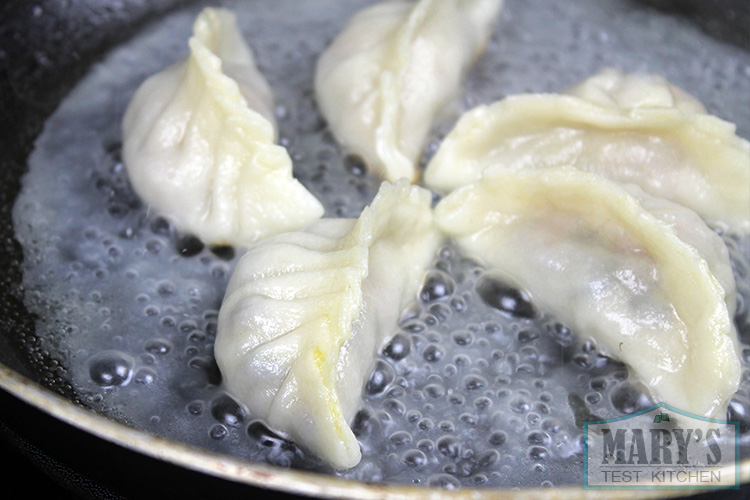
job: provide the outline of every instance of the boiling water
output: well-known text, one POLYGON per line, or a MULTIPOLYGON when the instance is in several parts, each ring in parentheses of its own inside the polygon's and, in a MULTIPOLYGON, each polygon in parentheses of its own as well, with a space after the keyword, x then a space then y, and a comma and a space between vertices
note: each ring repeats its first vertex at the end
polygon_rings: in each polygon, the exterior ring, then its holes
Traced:
MULTIPOLYGON (((24 248, 24 281, 27 308, 38 315, 37 340, 24 339, 57 361, 44 369, 46 386, 71 385, 80 403, 108 416, 168 438, 252 460, 331 473, 364 480, 415 483, 447 487, 581 484, 581 422, 619 416, 650 406, 650 401, 626 367, 599 354, 596 346, 535 307, 522 292, 509 288, 447 243, 437 253, 419 297, 393 329, 394 336, 379 356, 363 396, 363 408, 353 424, 363 449, 362 463, 347 472, 333 472, 269 429, 222 391, 221 378, 212 354, 218 308, 237 257, 230 248, 206 248, 197 239, 179 233, 140 202, 131 189, 120 159, 120 122, 127 103, 143 79, 186 54, 186 43, 198 6, 161 19, 94 67, 51 117, 39 139, 14 213, 17 236, 24 248)), ((738 125, 739 135, 750 138, 750 54, 716 42, 681 21, 614 0, 547 1, 508 0, 488 50, 471 72, 462 101, 463 109, 521 92, 559 91, 606 66, 659 73, 698 97, 713 113, 738 125)), ((356 217, 380 185, 355 158, 344 158, 315 108, 312 85, 315 58, 363 2, 228 1, 276 94, 281 140, 293 157, 295 176, 325 204, 327 217, 356 217)), ((742 423, 744 456, 750 455, 750 341, 748 245, 727 238, 740 292, 737 317, 744 367, 742 387, 730 406, 729 417, 742 423)), ((426 149, 427 160, 452 123, 439 124, 426 149)))

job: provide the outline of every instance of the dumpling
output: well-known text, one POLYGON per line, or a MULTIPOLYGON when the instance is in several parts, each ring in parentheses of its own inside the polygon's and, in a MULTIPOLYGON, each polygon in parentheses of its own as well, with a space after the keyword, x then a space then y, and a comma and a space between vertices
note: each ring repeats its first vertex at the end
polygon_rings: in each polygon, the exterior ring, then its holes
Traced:
POLYGON ((417 179, 417 162, 428 133, 436 116, 447 108, 458 92, 464 75, 473 61, 483 51, 503 0, 420 0, 416 3, 398 0, 384 2, 363 10, 354 17, 319 58, 315 78, 315 89, 318 106, 338 141, 347 149, 361 156, 371 171, 392 182, 404 177, 412 181, 417 179))
POLYGON ((231 278, 219 313, 215 355, 227 388, 257 416, 335 468, 351 468, 359 462, 361 454, 357 441, 349 425, 359 405, 361 393, 379 347, 394 331, 402 309, 415 300, 427 266, 440 240, 433 223, 430 192, 401 180, 395 186, 384 182, 371 206, 363 211, 359 219, 323 219, 299 231, 271 237, 250 248, 238 264, 231 278))
POLYGON ((670 83, 664 78, 658 75, 647 73, 638 73, 626 74, 614 68, 604 68, 594 75, 566 90, 565 94, 575 96, 602 107, 622 110, 640 108, 673 108, 687 114, 706 114, 706 109, 696 98, 680 88, 670 83))
POLYGON ((135 93, 125 113, 123 124, 123 157, 133 189, 153 210, 170 219, 180 229, 194 234, 207 243, 245 247, 266 236, 297 229, 321 217, 324 207, 292 175, 291 159, 284 148, 274 144, 275 128, 272 97, 268 84, 256 68, 251 51, 242 38, 232 13, 224 9, 205 8, 196 19, 188 57, 146 80, 135 93))
POLYGON ((580 334, 593 337, 606 354, 629 365, 658 400, 702 417, 724 418, 728 402, 738 387, 741 370, 733 318, 736 294, 727 251, 720 237, 710 230, 695 213, 682 206, 644 193, 636 186, 622 187, 597 175, 571 168, 513 171, 502 168, 486 169, 482 179, 456 190, 441 201, 434 211, 438 227, 455 239, 463 252, 496 270, 529 291, 535 301, 580 334))
POLYGON ((489 106, 480 106, 466 113, 446 138, 426 169, 425 182, 434 189, 445 192, 479 178, 483 169, 490 165, 501 164, 511 169, 542 168, 568 165, 605 176, 619 183, 635 183, 650 194, 672 200, 696 211, 710 224, 722 223, 738 233, 750 232, 750 143, 735 135, 736 126, 708 114, 697 100, 658 76, 642 74, 626 75, 614 69, 606 69, 563 94, 533 94, 512 96, 489 106))

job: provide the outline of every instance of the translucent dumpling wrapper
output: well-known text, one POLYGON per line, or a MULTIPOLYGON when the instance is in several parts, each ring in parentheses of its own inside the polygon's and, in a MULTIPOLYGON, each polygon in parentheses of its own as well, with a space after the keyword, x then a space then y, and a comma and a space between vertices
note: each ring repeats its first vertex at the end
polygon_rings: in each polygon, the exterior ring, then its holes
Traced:
POLYGON ((482 179, 456 190, 441 201, 435 209, 437 225, 456 240, 462 251, 526 289, 540 306, 551 312, 581 336, 592 337, 604 353, 627 364, 649 389, 655 399, 702 417, 724 418, 728 402, 738 388, 741 370, 733 318, 737 294, 725 243, 691 210, 663 199, 650 196, 634 185, 623 187, 600 176, 572 168, 514 171, 496 167, 485 171, 482 179))
POLYGON ((464 114, 446 138, 426 169, 425 182, 435 190, 447 192, 480 178, 483 170, 490 165, 502 165, 511 169, 542 168, 571 165, 579 169, 596 173, 620 183, 635 183, 649 193, 681 204, 695 211, 711 224, 721 224, 740 234, 750 232, 750 143, 735 134, 735 125, 708 114, 696 99, 659 76, 644 74, 627 75, 613 69, 606 69, 562 94, 530 94, 511 96, 489 106, 480 106, 464 114))
POLYGON ((367 8, 355 15, 319 58, 315 79, 315 88, 318 105, 338 141, 348 150, 361 156, 371 171, 392 182, 404 177, 414 182, 417 178, 417 165, 424 143, 435 118, 448 109, 459 91, 464 76, 471 64, 484 49, 501 6, 502 0, 420 0, 416 2, 389 1, 367 8))
POLYGON ((123 158, 133 188, 151 209, 172 221, 180 230, 194 234, 208 244, 245 247, 266 236, 297 229, 321 217, 324 207, 292 175, 292 162, 286 150, 273 142, 276 134, 273 113, 273 101, 268 83, 256 68, 252 54, 237 27, 234 15, 227 10, 207 8, 196 19, 187 57, 146 80, 135 93, 126 111, 123 123, 123 158))
POLYGON ((250 248, 238 264, 230 280, 219 315, 215 355, 228 389, 256 416, 335 468, 343 469, 355 466, 361 459, 359 445, 349 426, 361 401, 361 392, 374 363, 374 357, 381 344, 396 331, 398 318, 404 308, 416 299, 425 271, 439 242, 438 233, 434 227, 430 192, 402 181, 394 185, 384 182, 372 204, 356 219, 322 219, 299 231, 271 237, 250 248))

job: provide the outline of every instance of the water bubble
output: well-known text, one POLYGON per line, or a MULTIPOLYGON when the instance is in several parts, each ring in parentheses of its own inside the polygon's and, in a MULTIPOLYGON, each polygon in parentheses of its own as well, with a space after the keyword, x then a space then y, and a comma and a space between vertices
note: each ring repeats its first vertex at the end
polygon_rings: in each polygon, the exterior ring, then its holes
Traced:
POLYGON ((163 245, 161 241, 154 239, 153 239, 146 242, 146 250, 150 253, 155 254, 159 254, 162 249, 163 249, 163 245))
POLYGON ((155 358, 153 355, 146 353, 142 353, 138 358, 142 365, 153 365, 155 362, 155 358))
POLYGON ((378 420, 372 417, 372 414, 367 410, 363 409, 363 410, 358 411, 352 424, 352 430, 355 436, 359 437, 371 435, 378 429, 380 428, 380 424, 378 420))
POLYGON ((348 172, 357 177, 362 177, 366 175, 367 171, 367 167, 364 161, 360 156, 354 154, 350 154, 344 157, 344 167, 348 172))
POLYGON ((598 392, 595 392, 587 394, 585 398, 588 403, 594 405, 598 404, 601 400, 601 394, 597 393, 598 392))
POLYGON ((453 422, 445 420, 439 422, 438 427, 440 430, 446 433, 451 433, 455 431, 455 427, 453 422))
POLYGON ((492 406, 492 401, 489 397, 483 396, 484 397, 477 398, 474 402, 475 407, 480 410, 483 410, 487 408, 492 406))
POLYGON ((478 422, 478 416, 470 413, 464 413, 459 416, 459 420, 460 420, 470 426, 475 426, 478 422))
POLYGON ((151 222, 150 227, 152 233, 163 236, 169 236, 171 231, 171 226, 169 222, 165 219, 161 217, 157 217, 151 222))
POLYGON ((544 431, 548 433, 555 434, 559 432, 562 428, 562 423, 557 419, 553 417, 549 417, 544 419, 541 423, 541 427, 544 431))
POLYGON ((477 464, 482 467, 486 467, 490 466, 494 464, 500 460, 500 453, 493 449, 489 449, 484 451, 477 455, 476 460, 477 464))
POLYGON ((417 426, 420 430, 425 431, 429 431, 433 429, 434 429, 435 425, 433 421, 429 418, 423 418, 418 422, 417 426))
POLYGON ((204 245, 197 237, 190 235, 186 235, 177 239, 176 244, 176 249, 179 254, 184 257, 192 257, 202 252, 204 245))
POLYGON ((454 293, 455 285, 451 277, 441 271, 431 271, 428 275, 419 294, 420 299, 425 303, 441 300, 449 297, 454 293))
POLYGON ((426 453, 432 453, 435 449, 435 442, 429 439, 421 439, 417 444, 417 448, 422 451, 426 453))
POLYGON ((540 421, 541 419, 540 415, 536 413, 532 412, 528 413, 528 414, 526 419, 530 427, 536 427, 540 421))
POLYGON ((450 318, 452 314, 452 309, 448 305, 441 303, 437 303, 430 306, 429 310, 430 314, 436 318, 440 322, 444 322, 450 318))
POLYGON ((427 328, 425 324, 421 321, 412 319, 408 321, 402 325, 402 329, 406 332, 411 333, 418 333, 423 332, 427 328))
POLYGON ((591 388, 596 391, 600 391, 604 390, 607 386, 607 382, 606 378, 598 377, 591 380, 590 385, 591 388))
POLYGON ((482 325, 482 328, 486 334, 491 335, 503 334, 503 328, 500 324, 493 322, 487 322, 482 325))
POLYGON ((490 444, 497 447, 501 446, 507 442, 508 436, 506 432, 502 431, 495 431, 490 434, 489 439, 490 444))
POLYGON ((454 250, 449 246, 443 246, 445 247, 441 247, 438 251, 438 254, 439 258, 444 259, 449 259, 453 258, 454 254, 454 250))
POLYGON ((216 421, 227 425, 233 427, 240 425, 244 421, 245 413, 238 403, 229 396, 225 394, 221 394, 211 402, 211 415, 216 421))
POLYGON ((442 359, 445 351, 442 347, 436 344, 429 344, 424 350, 422 354, 424 359, 429 362, 433 363, 437 362, 442 359))
POLYGON ((371 395, 378 394, 384 391, 389 384, 393 381, 395 374, 392 367, 388 364, 381 360, 378 360, 375 367, 371 373, 365 388, 366 392, 371 395))
POLYGON ((551 440, 549 435, 545 432, 539 431, 531 431, 527 436, 527 441, 529 444, 536 445, 544 446, 549 445, 551 440))
POLYGON ((386 396, 390 398, 400 398, 404 396, 405 392, 404 388, 400 386, 396 385, 396 386, 391 388, 386 392, 386 396))
POLYGON ((409 410, 406 415, 407 421, 413 423, 418 421, 422 418, 422 414, 417 410, 409 410))
POLYGON ((461 443, 456 437, 452 436, 444 436, 439 438, 437 442, 437 448, 440 453, 445 456, 451 458, 455 459, 459 456, 461 449, 461 443))
POLYGON ((457 406, 461 406, 465 403, 465 398, 462 394, 454 392, 455 393, 450 394, 448 398, 449 402, 454 405, 457 406))
POLYGON ((417 450, 410 450, 404 454, 403 463, 409 467, 414 468, 418 468, 424 466, 427 462, 427 458, 424 452, 417 450))
POLYGON ((740 433, 744 434, 750 431, 750 401, 740 396, 736 396, 728 403, 727 421, 739 422, 740 433))
POLYGON ((206 339, 206 335, 203 331, 199 330, 194 330, 187 337, 189 342, 192 343, 196 344, 204 342, 206 339))
POLYGON ((186 409, 189 415, 198 416, 202 414, 204 409, 205 403, 200 400, 194 400, 187 404, 186 409))
POLYGON ((524 328, 519 331, 517 335, 518 341, 523 344, 531 343, 539 338, 541 336, 537 330, 528 328, 524 328))
POLYGON ((471 364, 471 360, 467 355, 463 354, 459 354, 453 357, 453 363, 457 366, 467 366, 471 364))
POLYGON ((508 284, 497 277, 490 274, 484 274, 477 282, 475 286, 478 294, 487 305, 516 317, 525 318, 534 318, 537 314, 535 309, 528 294, 508 284))
POLYGON ((427 395, 434 399, 439 398, 445 395, 445 390, 443 386, 438 384, 430 384, 425 386, 424 390, 427 395))
POLYGON ((156 356, 161 356, 165 355, 170 352, 172 348, 172 344, 168 340, 161 338, 155 338, 145 342, 144 349, 148 352, 156 356))
POLYGON ((450 305, 451 303, 451 308, 456 312, 464 312, 467 310, 467 306, 466 302, 463 298, 459 297, 455 297, 451 300, 450 305))
POLYGON ((271 430, 261 421, 255 420, 248 424, 247 431, 248 436, 255 441, 261 446, 265 448, 270 448, 279 450, 296 451, 297 449, 296 445, 292 442, 282 437, 271 430))
POLYGON ((395 399, 390 398, 385 400, 383 406, 392 414, 396 416, 403 415, 406 411, 405 405, 401 402, 395 399))
POLYGON ((227 428, 223 425, 219 424, 214 424, 209 431, 209 435, 211 439, 218 440, 223 440, 227 436, 228 432, 227 428))
POLYGON ((176 320, 174 317, 170 316, 166 316, 161 319, 161 322, 160 322, 162 326, 170 328, 175 326, 176 324, 176 320))
POLYGON ((403 359, 409 354, 411 346, 411 342, 408 336, 402 333, 399 333, 395 335, 384 349, 383 354, 387 357, 396 361, 403 359))
POLYGON ((522 396, 520 396, 513 399, 510 403, 511 410, 516 413, 525 413, 531 410, 531 403, 529 399, 522 396))
POLYGON ((454 490, 460 488, 460 482, 454 477, 448 474, 434 474, 429 477, 427 481, 428 486, 432 487, 436 487, 448 490, 454 490))
POLYGON ((572 332, 567 327, 560 323, 556 323, 548 328, 551 337, 559 344, 564 347, 568 347, 572 346, 575 342, 575 338, 572 332))
POLYGON ((550 409, 548 405, 542 402, 539 402, 534 405, 534 409, 538 412, 545 415, 550 413, 550 409))
POLYGON ((392 444, 396 446, 400 446, 411 443, 413 439, 410 433, 403 431, 397 431, 390 435, 388 439, 392 444))
POLYGON ((614 380, 619 381, 623 381, 627 379, 628 378, 628 374, 627 370, 619 370, 612 372, 611 376, 614 380))
POLYGON ((423 321, 426 326, 431 327, 436 326, 439 322, 438 318, 431 314, 425 314, 422 318, 423 321))
POLYGON ((179 324, 179 328, 180 332, 184 333, 188 333, 198 328, 198 326, 196 322, 192 320, 185 320, 179 324))
POLYGON ((170 281, 165 280, 159 283, 157 287, 157 293, 162 296, 167 296, 175 293, 177 287, 170 281))
POLYGON ((635 412, 649 407, 650 403, 649 399, 643 392, 628 384, 625 384, 616 389, 611 396, 612 405, 620 412, 624 414, 631 414, 635 412))
POLYGON ((481 389, 487 386, 487 381, 483 377, 476 375, 467 375, 463 380, 463 384, 466 390, 473 391, 481 389))
POLYGON ((475 485, 480 486, 484 485, 485 484, 489 481, 489 478, 484 474, 477 474, 473 476, 472 477, 472 481, 475 485))
POLYGON ((235 251, 233 247, 226 245, 220 246, 211 246, 210 251, 220 259, 223 260, 228 261, 233 259, 235 255, 235 251))
POLYGON ((472 332, 465 330, 459 330, 452 333, 452 338, 455 343, 460 346, 466 346, 471 344, 474 340, 474 335, 472 332))
POLYGON ((126 385, 130 380, 135 362, 132 357, 119 351, 111 350, 107 350, 96 354, 89 359, 89 374, 92 380, 98 385, 102 387, 110 387, 126 385))
POLYGON ((149 385, 155 382, 157 375, 153 369, 145 367, 141 367, 136 370, 134 377, 134 382, 140 384, 145 385, 149 385))
POLYGON ((546 447, 540 446, 533 446, 529 448, 529 457, 533 460, 539 462, 545 461, 549 456, 549 452, 546 447))
POLYGON ((443 271, 447 273, 450 273, 451 269, 451 265, 449 261, 443 260, 438 260, 434 263, 433 267, 436 269, 443 271))
POLYGON ((157 306, 153 305, 148 305, 144 310, 144 314, 147 316, 158 316, 161 312, 161 311, 157 306))

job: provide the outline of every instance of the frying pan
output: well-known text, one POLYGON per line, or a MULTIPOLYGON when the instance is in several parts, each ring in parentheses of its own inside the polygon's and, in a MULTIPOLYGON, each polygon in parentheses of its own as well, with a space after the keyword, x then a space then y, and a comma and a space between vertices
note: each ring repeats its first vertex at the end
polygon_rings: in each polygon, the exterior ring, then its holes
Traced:
MULTIPOLYGON (((643 498, 688 495, 695 491, 606 491, 588 491, 573 487, 516 491, 504 490, 463 489, 455 492, 406 486, 359 483, 328 476, 252 463, 172 442, 126 426, 88 410, 64 378, 49 376, 58 361, 37 346, 34 316, 24 307, 21 268, 24 253, 16 239, 10 212, 20 190, 29 155, 46 119, 91 65, 114 46, 125 41, 151 20, 188 4, 184 1, 170 0, 72 1, 8 2, 3 5, 0 20, 0 218, 0 261, 2 281, 0 288, 0 376, 2 419, 10 428, 22 429, 18 435, 36 435, 34 445, 86 449, 86 457, 77 457, 75 462, 89 473, 100 463, 119 464, 114 471, 132 471, 119 477, 94 476, 130 498, 204 496, 218 490, 228 495, 252 494, 257 486, 289 493, 327 497, 388 498, 643 498), (148 485, 139 490, 135 483, 148 485)), ((745 50, 750 50, 750 8, 743 0, 707 1, 653 0, 654 7, 695 22, 711 35, 745 50)), ((743 483, 750 481, 750 460, 744 461, 740 471, 743 483)))

